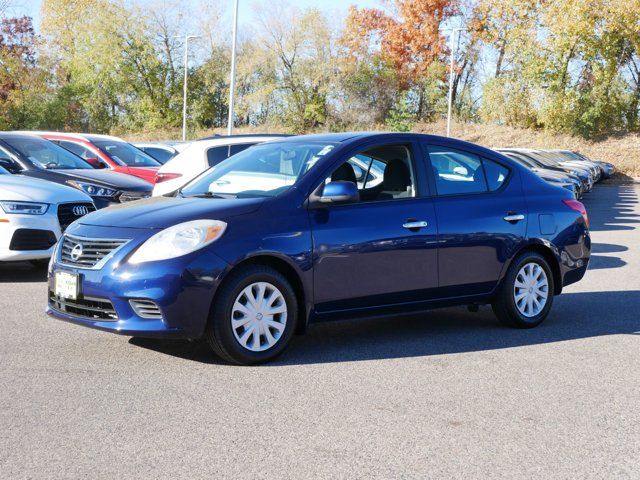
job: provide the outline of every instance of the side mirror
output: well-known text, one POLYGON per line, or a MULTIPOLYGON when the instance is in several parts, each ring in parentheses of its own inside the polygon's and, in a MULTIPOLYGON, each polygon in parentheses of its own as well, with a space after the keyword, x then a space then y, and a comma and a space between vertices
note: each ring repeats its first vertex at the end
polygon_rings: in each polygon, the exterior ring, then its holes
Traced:
POLYGON ((318 199, 318 203, 327 205, 330 204, 351 203, 359 201, 359 192, 356 184, 348 181, 334 181, 325 185, 321 195, 318 199))
POLYGON ((97 158, 88 158, 84 160, 95 168, 98 169, 104 169, 105 167, 104 163, 97 158))
POLYGON ((10 173, 13 174, 19 174, 22 170, 15 162, 8 158, 0 158, 0 166, 2 167, 10 173))

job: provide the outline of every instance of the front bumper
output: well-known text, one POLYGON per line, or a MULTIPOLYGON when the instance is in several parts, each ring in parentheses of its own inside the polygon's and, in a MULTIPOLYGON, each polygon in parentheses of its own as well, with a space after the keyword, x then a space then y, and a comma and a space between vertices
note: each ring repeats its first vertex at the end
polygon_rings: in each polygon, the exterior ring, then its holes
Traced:
POLYGON ((0 245, 0 261, 14 261, 46 259, 51 257, 54 249, 53 245, 48 248, 35 250, 27 249, 20 249, 20 247, 12 246, 12 241, 17 231, 22 229, 42 231, 43 232, 52 232, 57 241, 61 234, 59 222, 55 212, 55 208, 50 207, 46 214, 40 215, 4 214, 0 211, 0 245))
POLYGON ((152 230, 79 225, 69 229, 69 233, 79 237, 129 239, 128 243, 117 251, 100 269, 80 268, 66 265, 61 262, 59 252, 55 253, 49 269, 49 298, 47 312, 50 316, 77 324, 124 335, 158 338, 200 338, 204 333, 214 295, 223 274, 228 267, 227 263, 212 252, 210 247, 178 258, 130 266, 126 261, 130 254, 156 231, 152 230), (115 312, 114 318, 95 318, 94 316, 63 311, 56 302, 53 282, 54 274, 59 271, 78 274, 80 289, 77 302, 89 301, 93 309, 98 304, 110 304, 115 312), (138 315, 129 300, 149 300, 159 307, 161 318, 144 318, 138 315))

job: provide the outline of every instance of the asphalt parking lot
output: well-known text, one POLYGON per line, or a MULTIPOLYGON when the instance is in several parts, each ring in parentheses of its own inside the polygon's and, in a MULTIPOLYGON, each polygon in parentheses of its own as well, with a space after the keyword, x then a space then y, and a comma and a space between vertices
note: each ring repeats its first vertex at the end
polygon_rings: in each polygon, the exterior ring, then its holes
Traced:
POLYGON ((568 287, 556 301, 549 319, 536 330, 520 331, 501 328, 487 307, 474 315, 459 307, 418 316, 316 325, 306 336, 296 338, 291 348, 277 362, 261 367, 242 368, 219 364, 204 346, 190 343, 134 340, 49 319, 43 312, 46 299, 45 271, 26 264, 0 266, 0 478, 532 478, 640 478, 640 227, 639 185, 599 186, 584 199, 590 214, 594 247, 590 269, 582 282, 568 287))

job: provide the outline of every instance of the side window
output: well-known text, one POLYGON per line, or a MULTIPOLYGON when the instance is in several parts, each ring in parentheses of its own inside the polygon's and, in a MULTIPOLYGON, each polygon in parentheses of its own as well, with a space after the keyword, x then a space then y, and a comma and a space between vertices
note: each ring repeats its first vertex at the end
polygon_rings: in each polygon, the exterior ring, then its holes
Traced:
POLYGON ((480 157, 473 154, 444 147, 428 145, 427 147, 435 180, 436 188, 438 195, 450 195, 488 192, 487 184, 480 157))
POLYGON ((326 179, 325 183, 337 181, 349 181, 355 183, 358 187, 361 202, 391 200, 416 197, 416 183, 410 146, 404 145, 384 145, 371 148, 357 154, 342 164, 326 179))
POLYGON ((228 150, 229 150, 228 146, 221 146, 219 147, 213 147, 208 150, 206 154, 207 156, 207 160, 209 167, 213 167, 220 163, 228 158, 228 150))
POLYGON ((236 154, 248 148, 249 147, 255 145, 253 144, 234 144, 236 145, 231 145, 229 148, 229 156, 235 155, 236 154))
POLYGON ((485 172, 488 185, 490 191, 494 191, 499 189, 504 183, 509 175, 509 170, 505 167, 493 161, 483 158, 482 160, 485 172))

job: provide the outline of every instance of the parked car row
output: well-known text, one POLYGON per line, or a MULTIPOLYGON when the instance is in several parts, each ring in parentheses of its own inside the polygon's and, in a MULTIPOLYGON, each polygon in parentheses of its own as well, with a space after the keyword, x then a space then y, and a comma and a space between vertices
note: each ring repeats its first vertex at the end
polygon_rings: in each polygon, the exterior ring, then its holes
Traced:
POLYGON ((502 323, 521 328, 535 327, 547 317, 555 294, 584 276, 591 252, 586 208, 577 199, 614 171, 609 164, 594 162, 572 151, 505 148, 492 150, 461 141, 427 135, 358 133, 299 136, 267 135, 216 136, 187 143, 132 145, 115 137, 43 132, 0 133, 0 260, 43 260, 50 257, 48 311, 51 316, 86 326, 128 335, 169 338, 206 339, 215 353, 234 364, 253 364, 270 360, 283 351, 295 331, 302 332, 310 322, 342 317, 417 311, 439 306, 465 304, 472 310, 489 303, 502 323))

